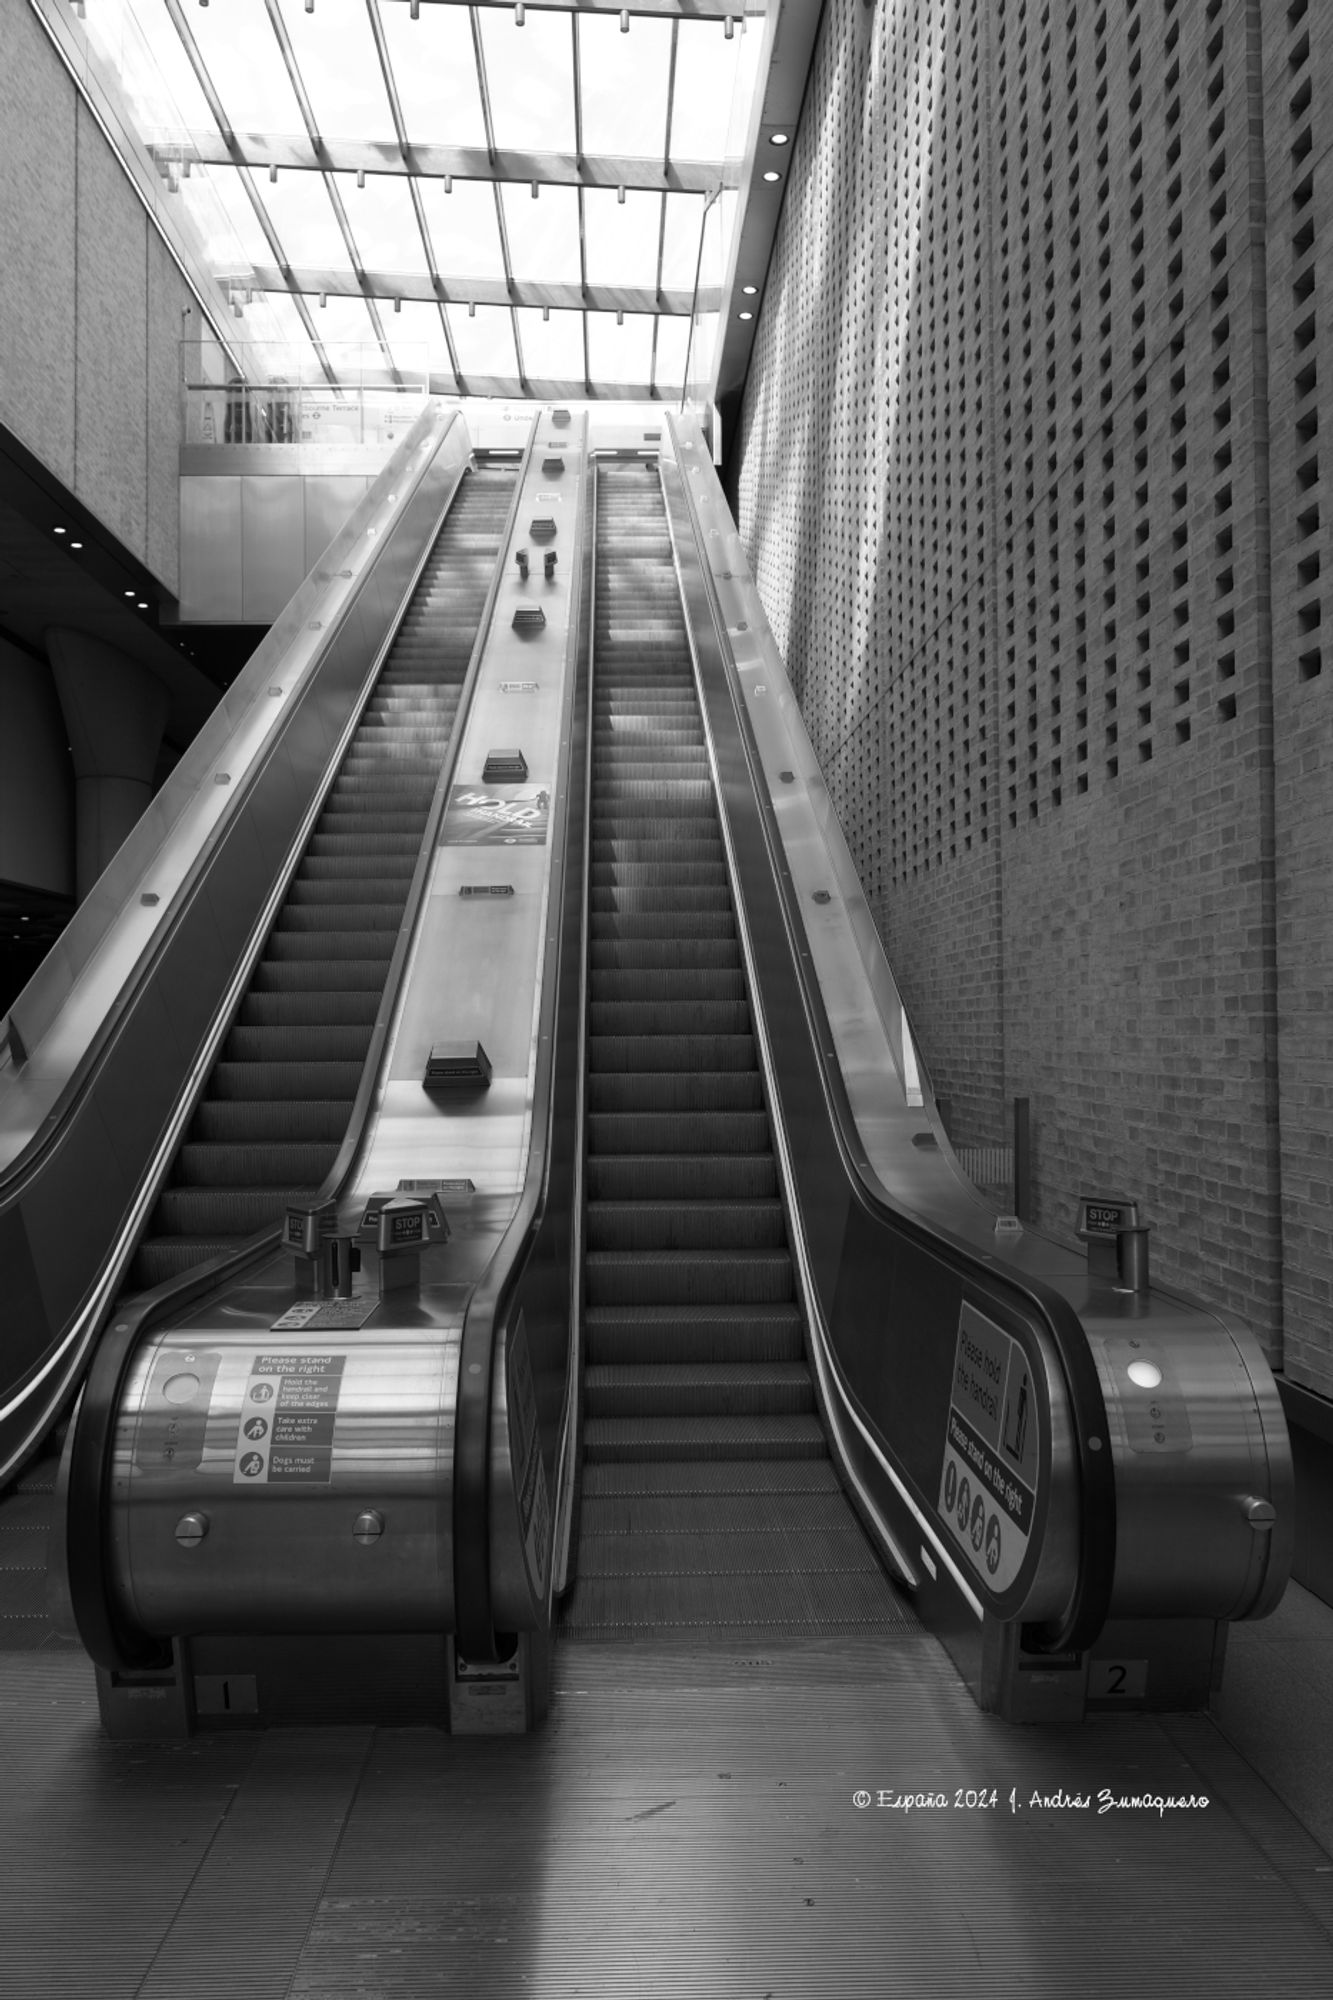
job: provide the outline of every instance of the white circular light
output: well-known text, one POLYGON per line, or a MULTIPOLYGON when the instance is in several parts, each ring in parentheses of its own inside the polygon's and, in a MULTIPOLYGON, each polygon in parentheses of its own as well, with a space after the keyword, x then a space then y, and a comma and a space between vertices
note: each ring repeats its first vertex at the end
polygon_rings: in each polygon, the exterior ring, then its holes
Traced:
POLYGON ((753 318, 753 313, 749 311, 741 311, 738 316, 741 321, 751 321, 753 318))
POLYGON ((138 601, 137 608, 142 609, 147 609, 148 607, 147 601, 141 601, 138 601))
POLYGON ((776 146, 783 146, 789 142, 789 135, 784 132, 778 132, 770 135, 770 143, 776 146))
POLYGON ((82 541, 71 541, 69 545, 73 550, 81 550, 83 546, 82 541))
POLYGON ((773 183, 779 181, 781 177, 778 171, 774 170, 769 170, 764 172, 763 179, 767 182, 773 183))
POLYGON ((750 284, 746 284, 741 288, 744 295, 749 296, 753 296, 757 294, 757 286, 750 284))
POLYGON ((1155 1364, 1146 1360, 1136 1360, 1128 1365, 1129 1378, 1138 1386, 1149 1389, 1158 1387, 1162 1381, 1162 1372, 1155 1364))
POLYGON ((133 589, 124 591, 123 596, 129 599, 134 598, 136 594, 133 589))
POLYGON ((57 535, 63 536, 67 534, 67 529, 62 526, 58 526, 54 528, 54 533, 57 535))

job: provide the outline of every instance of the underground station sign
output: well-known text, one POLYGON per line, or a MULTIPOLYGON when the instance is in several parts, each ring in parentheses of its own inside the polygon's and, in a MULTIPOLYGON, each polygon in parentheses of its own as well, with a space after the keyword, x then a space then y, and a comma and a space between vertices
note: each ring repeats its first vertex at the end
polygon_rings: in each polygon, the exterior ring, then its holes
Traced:
POLYGON ((1030 1365, 1020 1342, 964 1300, 961 1306, 937 1510, 972 1569, 993 1593, 1001 1594, 1014 1583, 1025 1559, 1033 1529, 1039 1474, 1040 1422, 1030 1365))

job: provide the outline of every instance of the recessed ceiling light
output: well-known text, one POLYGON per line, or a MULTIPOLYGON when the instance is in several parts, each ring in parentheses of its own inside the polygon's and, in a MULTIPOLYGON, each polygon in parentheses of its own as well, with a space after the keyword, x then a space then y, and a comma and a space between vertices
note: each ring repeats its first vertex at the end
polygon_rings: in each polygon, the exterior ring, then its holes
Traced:
POLYGON ((773 183, 778 181, 781 177, 778 171, 774 170, 769 170, 763 173, 763 179, 767 182, 773 183))
POLYGON ((746 284, 741 288, 744 295, 749 296, 754 296, 757 292, 757 286, 750 284, 746 284))
POLYGON ((68 532, 63 526, 58 526, 53 530, 56 535, 64 536, 68 532))
POLYGON ((137 595, 133 589, 128 589, 122 594, 127 598, 132 599, 137 595))
POLYGON ((71 541, 69 545, 73 550, 81 550, 83 546, 82 541, 71 541))
POLYGON ((148 607, 147 601, 139 601, 137 607, 140 609, 147 609, 148 607))
POLYGON ((749 321, 753 319, 753 312, 746 310, 740 312, 738 316, 741 321, 749 321))
POLYGON ((771 135, 769 143, 779 147, 789 143, 789 135, 784 132, 778 132, 771 135))

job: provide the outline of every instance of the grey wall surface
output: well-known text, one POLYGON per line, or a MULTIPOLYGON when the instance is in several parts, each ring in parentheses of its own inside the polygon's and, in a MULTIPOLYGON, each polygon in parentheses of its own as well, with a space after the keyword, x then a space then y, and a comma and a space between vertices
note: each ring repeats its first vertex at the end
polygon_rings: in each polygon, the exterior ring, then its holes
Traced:
POLYGON ((1333 531, 1318 442, 1333 389, 1325 250, 1333 137, 1333 11, 1316 0, 1131 0, 1112 8, 1024 0, 828 0, 737 429, 739 519, 761 592, 957 1143, 1003 1144, 1013 1096, 1031 1100, 1038 1222, 1069 1234, 1080 1192, 1107 1188, 1137 1196, 1153 1229, 1153 1271, 1248 1318, 1292 1380, 1333 1396, 1333 1069, 1327 1022, 1333 979, 1333 669, 1323 674, 1321 554, 1333 531))
POLYGON ((179 432, 178 345, 190 294, 117 160, 25 0, 0 1, 0 420, 175 594, 178 585, 176 460, 179 432))
POLYGON ((66 896, 74 894, 74 774, 60 702, 49 667, 0 638, 0 881, 66 896))

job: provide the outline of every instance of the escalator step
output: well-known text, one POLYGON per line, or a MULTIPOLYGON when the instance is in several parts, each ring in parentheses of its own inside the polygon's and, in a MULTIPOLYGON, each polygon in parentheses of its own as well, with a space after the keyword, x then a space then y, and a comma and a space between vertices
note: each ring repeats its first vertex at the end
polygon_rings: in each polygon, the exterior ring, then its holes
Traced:
POLYGON ((680 1014, 721 1014, 725 1017, 744 1016, 745 1008, 724 1006, 712 1011, 697 1003, 692 1007, 635 1010, 642 1015, 658 1017, 637 1020, 638 1034, 599 1032, 600 1022, 589 1039, 589 1070, 606 1073, 660 1070, 753 1071, 755 1064, 755 1044, 749 1033, 730 1033, 679 1021, 680 1014))
POLYGON ((696 1498, 708 1503, 722 1496, 753 1495, 762 1497, 816 1495, 842 1497, 842 1488, 831 1459, 824 1458, 759 1460, 754 1459, 712 1460, 604 1461, 586 1466, 582 1487, 583 1505, 602 1499, 648 1498, 661 1499, 696 1498))
POLYGON ((586 1241, 593 1252, 783 1249, 786 1242, 782 1204, 776 1200, 635 1200, 621 1202, 598 1200, 588 1204, 586 1241))
POLYGON ((777 1195, 776 1167, 770 1151, 748 1155, 720 1153, 596 1155, 588 1159, 587 1192, 591 1201, 606 1201, 739 1200, 773 1198, 777 1195))
POLYGON ((874 1561, 850 1513, 847 1500, 836 1482, 832 1491, 640 1494, 592 1497, 585 1490, 581 1503, 582 1525, 593 1558, 589 1569, 587 1554, 580 1554, 580 1574, 608 1573, 597 1559, 610 1543, 684 1532, 708 1535, 786 1534, 795 1542, 801 1537, 825 1533, 854 1534, 872 1566, 874 1561))
POLYGON ((323 1101, 344 1100, 349 1110, 358 1090, 363 1064, 359 1061, 297 1061, 276 1065, 254 1061, 241 1062, 225 1060, 216 1064, 209 1083, 209 1096, 224 1100, 314 1099, 323 1101))
POLYGON ((235 1026, 224 1042, 224 1061, 234 1065, 254 1064, 293 1065, 315 1062, 336 1063, 363 1061, 371 1040, 373 1023, 350 1025, 235 1026))
POLYGON ((734 936, 727 937, 663 939, 659 938, 591 937, 589 941, 589 962, 594 972, 605 970, 645 971, 654 970, 722 969, 729 970, 740 967, 739 945, 734 936))
POLYGON ((697 1110, 712 1113, 761 1111, 763 1103, 762 1084, 758 1070, 743 1071, 625 1072, 590 1072, 587 1081, 587 1102, 593 1114, 632 1112, 665 1113, 697 1110))
POLYGON ((189 1140, 179 1151, 175 1169, 178 1187, 201 1189, 249 1187, 256 1190, 269 1187, 318 1186, 331 1168, 338 1146, 330 1142, 290 1140, 276 1142, 266 1138, 246 1143, 189 1140))
POLYGON ((238 1144, 293 1141, 322 1141, 340 1143, 345 1133, 350 1109, 349 1101, 311 1099, 286 1101, 276 1098, 226 1100, 206 1097, 197 1108, 189 1132, 192 1141, 238 1144))
POLYGON ((635 1021, 649 1015, 658 1006, 680 1007, 689 1003, 710 1007, 744 1008, 745 1021, 736 1021, 737 1032, 749 1026, 743 973, 738 965, 733 967, 701 968, 666 967, 637 971, 597 967, 592 974, 593 1011, 592 1018, 594 1032, 629 1032, 635 1021))
POLYGON ((277 1221, 289 1203, 307 1201, 319 1186, 318 1181, 287 1188, 263 1187, 220 1189, 168 1188, 162 1192, 156 1209, 161 1236, 246 1236, 277 1221))
POLYGON ((695 1153, 752 1154, 770 1146, 767 1116, 762 1112, 728 1113, 701 1110, 687 1113, 647 1112, 607 1112, 590 1115, 588 1123, 589 1150, 599 1154, 695 1153))
POLYGON ((729 1416, 809 1413, 815 1405, 810 1376, 804 1362, 761 1363, 741 1362, 608 1364, 590 1365, 586 1372, 586 1406, 589 1418, 729 1416))
POLYGON ((589 922, 589 936, 594 944, 617 942, 627 943, 680 941, 697 942, 735 938, 735 920, 731 910, 686 910, 676 912, 660 910, 644 914, 591 912, 589 922))
POLYGON ((594 1306, 671 1304, 694 1305, 785 1303, 796 1297, 790 1255, 778 1250, 730 1251, 693 1251, 589 1252, 585 1260, 587 1302, 594 1306))
POLYGON ((732 1460, 750 1458, 823 1458, 828 1452, 819 1420, 812 1414, 767 1414, 755 1415, 589 1418, 584 1429, 585 1460, 590 1464, 605 1460, 628 1462, 647 1460, 732 1460))
POLYGON ((902 1624, 904 1615, 886 1577, 878 1570, 826 1578, 792 1569, 781 1574, 665 1575, 587 1579, 576 1584, 563 1619, 565 1629, 581 1637, 677 1637, 713 1634, 769 1644, 775 1634, 822 1634, 902 1624))
POLYGON ((373 1026, 380 1000, 379 990, 353 988, 349 991, 329 991, 326 987, 309 990, 256 991, 252 986, 242 1005, 238 1024, 247 1027, 362 1025, 373 1026))
POLYGON ((346 994, 372 994, 377 997, 382 994, 392 939, 383 956, 369 959, 307 957, 274 959, 265 955, 256 966, 250 989, 250 998, 263 994, 302 995, 326 992, 335 987, 346 994))
POLYGON ((804 1350, 803 1326, 798 1308, 792 1303, 771 1305, 588 1307, 585 1317, 586 1351, 589 1365, 660 1363, 679 1365, 689 1363, 801 1361, 804 1350))
MULTIPOLYGON (((843 1519, 825 1527, 805 1522, 787 1529, 776 1523, 768 1527, 758 1519, 750 1528, 725 1527, 715 1521, 706 1525, 691 1516, 659 1528, 616 1533, 592 1533, 579 1561, 579 1579, 635 1577, 761 1575, 785 1575, 791 1572, 836 1576, 858 1573, 880 1579, 882 1574, 862 1531, 843 1505, 843 1519)), ((791 1510, 798 1518, 804 1509, 791 1510)))

